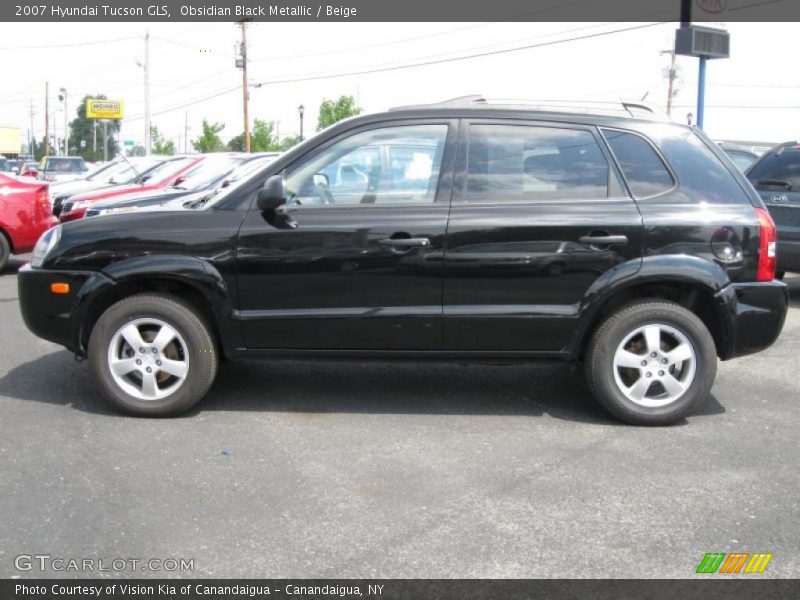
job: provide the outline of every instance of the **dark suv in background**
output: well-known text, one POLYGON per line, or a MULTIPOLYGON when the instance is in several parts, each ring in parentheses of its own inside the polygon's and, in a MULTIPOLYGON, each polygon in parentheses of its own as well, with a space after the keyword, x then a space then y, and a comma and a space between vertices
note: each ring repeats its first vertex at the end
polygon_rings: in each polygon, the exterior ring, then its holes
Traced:
POLYGON ((698 130, 676 124, 618 116, 545 112, 522 106, 497 106, 476 98, 435 105, 408 107, 342 121, 284 154, 243 183, 203 204, 98 217, 53 228, 40 239, 30 264, 19 271, 20 305, 30 331, 87 358, 98 388, 118 408, 136 415, 172 415, 193 407, 211 387, 221 357, 296 357, 532 360, 542 358, 582 361, 594 396, 614 415, 633 424, 666 424, 682 418, 706 399, 715 377, 717 362, 762 350, 777 340, 789 305, 786 285, 774 280, 776 231, 760 197, 722 150, 698 130))
POLYGON ((755 187, 766 205, 777 226, 778 232, 778 275, 781 279, 785 271, 800 272, 800 145, 796 140, 779 145, 767 152, 746 171, 747 176, 755 187))

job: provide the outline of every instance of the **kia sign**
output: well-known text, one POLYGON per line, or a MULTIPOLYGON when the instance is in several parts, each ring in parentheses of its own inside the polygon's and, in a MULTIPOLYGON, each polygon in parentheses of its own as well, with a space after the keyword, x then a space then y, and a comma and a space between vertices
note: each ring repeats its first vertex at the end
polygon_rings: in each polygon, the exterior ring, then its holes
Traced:
POLYGON ((122 101, 115 101, 103 99, 86 99, 86 117, 90 119, 122 119, 124 116, 124 105, 122 101))

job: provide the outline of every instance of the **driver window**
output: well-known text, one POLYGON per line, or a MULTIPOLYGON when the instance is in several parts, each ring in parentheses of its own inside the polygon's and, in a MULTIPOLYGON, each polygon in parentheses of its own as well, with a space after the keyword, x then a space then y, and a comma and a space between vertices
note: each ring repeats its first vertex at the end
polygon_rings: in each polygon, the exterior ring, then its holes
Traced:
POLYGON ((294 205, 414 204, 434 202, 447 132, 447 125, 415 125, 383 128, 358 133, 336 143, 310 159, 295 166, 287 174, 285 182, 287 204, 294 205))

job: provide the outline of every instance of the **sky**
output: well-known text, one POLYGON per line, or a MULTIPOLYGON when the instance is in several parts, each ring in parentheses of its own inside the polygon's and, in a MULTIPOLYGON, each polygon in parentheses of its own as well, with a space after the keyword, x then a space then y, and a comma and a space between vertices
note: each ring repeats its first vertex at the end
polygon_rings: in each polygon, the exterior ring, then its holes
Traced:
MULTIPOLYGON (((248 24, 248 44, 251 117, 276 122, 280 137, 299 134, 298 105, 305 105, 305 137, 315 130, 319 104, 325 99, 352 94, 366 113, 400 105, 433 102, 470 94, 481 94, 488 98, 591 102, 643 99, 665 110, 669 56, 662 53, 671 47, 676 24, 614 23, 259 23, 248 24), (354 73, 487 53, 493 55, 373 73, 354 73), (522 46, 528 49, 504 52, 522 46)), ((50 83, 50 106, 59 136, 63 135, 63 104, 57 100, 58 88, 66 87, 70 119, 83 95, 100 94, 125 102, 126 117, 122 124, 122 138, 141 144, 144 138, 144 74, 137 62, 144 61, 144 32, 150 32, 151 122, 183 149, 186 123, 190 140, 198 136, 203 118, 226 125, 221 135, 225 141, 243 131, 242 72, 233 65, 241 29, 233 23, 0 23, 0 125, 21 127, 24 140, 31 125, 31 102, 35 137, 43 136, 45 81, 50 83)), ((800 75, 791 67, 800 27, 797 23, 725 23, 731 35, 731 59, 708 61, 706 130, 713 138, 778 142, 800 138, 800 75)), ((678 56, 679 82, 672 119, 684 123, 688 112, 696 113, 697 59, 678 56)))

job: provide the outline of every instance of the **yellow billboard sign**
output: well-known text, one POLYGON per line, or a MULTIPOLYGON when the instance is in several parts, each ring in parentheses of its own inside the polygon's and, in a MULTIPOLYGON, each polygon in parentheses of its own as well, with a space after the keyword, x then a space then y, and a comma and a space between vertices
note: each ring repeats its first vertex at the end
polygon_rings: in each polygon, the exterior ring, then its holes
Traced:
POLYGON ((101 99, 86 99, 86 117, 90 119, 120 119, 124 118, 124 103, 120 101, 101 99))

